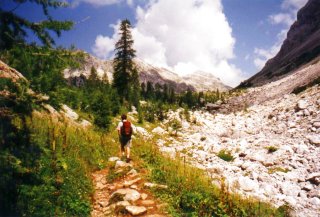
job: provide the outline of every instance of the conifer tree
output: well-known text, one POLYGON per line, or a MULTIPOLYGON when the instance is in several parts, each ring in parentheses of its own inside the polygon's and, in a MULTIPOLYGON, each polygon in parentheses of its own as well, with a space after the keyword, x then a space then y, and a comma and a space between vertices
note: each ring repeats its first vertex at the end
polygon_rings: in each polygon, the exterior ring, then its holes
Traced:
POLYGON ((54 20, 49 13, 49 9, 52 8, 67 7, 66 1, 62 0, 10 0, 17 5, 13 8, 8 10, 3 8, 0 3, 0 50, 5 49, 11 48, 16 42, 24 42, 27 35, 27 30, 29 30, 35 34, 45 46, 51 47, 54 43, 54 40, 50 34, 51 31, 57 34, 57 36, 60 36, 62 31, 69 30, 73 27, 73 22, 69 21, 62 21, 54 20), (15 13, 15 10, 26 2, 30 2, 38 5, 42 7, 43 12, 47 19, 42 21, 37 22, 31 21, 15 13))
POLYGON ((131 96, 129 100, 130 100, 137 109, 139 109, 139 104, 141 89, 139 79, 138 72, 136 68, 134 68, 131 76, 130 87, 130 96, 131 96))
POLYGON ((129 100, 129 98, 132 82, 132 75, 134 71, 134 64, 133 59, 135 56, 136 51, 132 47, 134 42, 132 38, 131 31, 131 25, 129 20, 126 19, 121 22, 120 29, 120 40, 116 43, 115 48, 114 71, 114 75, 113 86, 116 88, 119 95, 123 99, 129 100))

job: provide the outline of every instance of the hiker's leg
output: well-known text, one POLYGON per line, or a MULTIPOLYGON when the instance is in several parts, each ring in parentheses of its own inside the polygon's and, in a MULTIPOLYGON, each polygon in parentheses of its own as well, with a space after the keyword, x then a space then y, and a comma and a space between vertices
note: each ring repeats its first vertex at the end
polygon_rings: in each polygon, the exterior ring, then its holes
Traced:
POLYGON ((126 156, 128 160, 130 157, 130 146, 129 146, 127 147, 126 148, 126 156))

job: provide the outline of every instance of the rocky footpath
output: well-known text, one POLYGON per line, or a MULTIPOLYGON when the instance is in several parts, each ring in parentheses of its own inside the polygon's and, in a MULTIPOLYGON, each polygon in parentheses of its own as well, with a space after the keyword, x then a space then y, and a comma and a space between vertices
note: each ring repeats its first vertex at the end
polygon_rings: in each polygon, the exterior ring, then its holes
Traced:
POLYGON ((134 216, 157 217, 164 217, 168 216, 163 210, 166 204, 162 204, 153 197, 148 189, 153 188, 168 188, 166 186, 153 183, 145 182, 142 175, 135 170, 133 163, 126 163, 122 161, 117 157, 110 157, 109 162, 113 163, 114 176, 118 176, 120 177, 108 182, 107 177, 110 176, 110 172, 108 168, 94 172, 92 175, 95 191, 93 198, 94 202, 93 209, 91 213, 91 217, 120 216, 127 216, 125 217, 134 216))
POLYGON ((315 86, 297 95, 289 94, 246 108, 241 111, 225 114, 218 113, 214 114, 204 111, 189 112, 187 119, 182 109, 169 112, 163 124, 153 130, 153 134, 162 135, 157 144, 162 151, 173 157, 180 156, 184 157, 192 164, 206 171, 212 178, 213 182, 218 184, 223 177, 228 184, 230 191, 239 193, 245 196, 251 196, 278 206, 288 204, 293 210, 293 216, 310 217, 320 216, 320 86, 315 86), (220 151, 231 155, 234 159, 228 163, 217 156, 220 151), (172 120, 182 123, 179 127, 172 128, 172 120))

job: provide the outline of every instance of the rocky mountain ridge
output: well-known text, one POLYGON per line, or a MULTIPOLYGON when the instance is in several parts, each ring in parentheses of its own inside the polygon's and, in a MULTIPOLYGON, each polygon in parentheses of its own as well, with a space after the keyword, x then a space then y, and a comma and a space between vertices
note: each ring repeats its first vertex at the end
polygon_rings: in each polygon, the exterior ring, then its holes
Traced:
MULTIPOLYGON (((206 91, 210 90, 214 91, 218 89, 221 91, 226 91, 232 88, 224 84, 217 78, 209 73, 200 72, 190 75, 182 77, 175 73, 165 68, 156 67, 144 62, 141 60, 136 58, 134 61, 138 70, 140 82, 148 83, 148 81, 154 84, 158 83, 162 85, 165 84, 175 89, 176 92, 183 92, 189 89, 193 91, 206 91)), ((91 72, 91 68, 94 67, 97 71, 98 76, 101 78, 105 76, 107 77, 109 81, 113 81, 113 72, 112 61, 104 61, 92 56, 87 54, 83 63, 80 69, 65 69, 63 73, 65 78, 71 82, 77 85, 81 85, 87 77, 88 78, 91 72)))
POLYGON ((287 37, 283 43, 280 50, 276 56, 268 61, 261 71, 241 84, 240 87, 260 86, 269 82, 278 80, 286 76, 296 72, 297 69, 315 59, 320 55, 320 4, 319 0, 309 0, 305 6, 298 12, 297 19, 293 24, 287 34, 287 37))
POLYGON ((239 95, 233 96, 226 100, 223 104, 218 106, 217 112, 223 113, 227 113, 239 111, 243 110, 247 107, 260 104, 272 99, 280 98, 287 94, 294 92, 300 89, 305 89, 309 85, 315 82, 320 82, 320 58, 316 58, 311 64, 307 64, 302 67, 294 72, 276 81, 258 87, 245 89, 244 92, 239 95))

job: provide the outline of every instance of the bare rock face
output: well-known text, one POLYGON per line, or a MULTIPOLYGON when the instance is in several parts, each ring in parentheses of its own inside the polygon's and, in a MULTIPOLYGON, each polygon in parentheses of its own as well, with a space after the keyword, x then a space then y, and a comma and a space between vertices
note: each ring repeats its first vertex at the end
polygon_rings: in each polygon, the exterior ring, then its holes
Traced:
POLYGON ((241 84, 240 87, 260 86, 269 82, 277 80, 291 73, 294 73, 294 70, 307 63, 319 57, 320 53, 320 4, 319 0, 309 0, 307 4, 298 12, 297 19, 293 24, 287 34, 287 37, 282 46, 278 54, 273 58, 269 60, 260 72, 241 84))
MULTIPOLYGON (((159 84, 163 86, 165 84, 179 93, 187 91, 189 89, 192 91, 202 91, 213 90, 226 91, 232 88, 222 83, 219 78, 216 77, 209 73, 201 72, 197 72, 191 75, 186 76, 182 77, 166 68, 155 67, 136 58, 134 61, 138 71, 140 83, 145 83, 150 82, 154 85, 159 84)), ((96 69, 98 77, 101 79, 107 79, 110 83, 113 79, 113 61, 110 60, 106 61, 101 60, 86 53, 82 66, 78 69, 65 69, 63 73, 65 78, 71 84, 78 86, 82 86, 89 77, 90 76, 92 67, 96 69)))
POLYGON ((15 82, 20 79, 25 80, 26 80, 24 76, 16 70, 10 67, 6 64, 0 60, 0 78, 8 78, 12 80, 14 82, 15 82))

